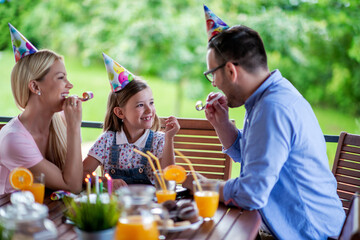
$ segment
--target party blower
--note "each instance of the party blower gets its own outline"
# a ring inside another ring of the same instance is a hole
[[[208,102],[206,102],[205,106],[201,100],[200,100],[196,102],[195,106],[196,110],[200,111],[206,109],[207,105],[209,105],[213,104],[216,100],[220,99],[223,95],[220,94],[218,95],[213,99]]]
[[[88,92],[84,92],[82,95],[83,97],[78,99],[80,99],[80,100],[84,102],[89,100],[93,98],[94,96],[94,94],[90,91],[86,91]],[[63,97],[67,97],[67,95],[65,96],[64,94]]]

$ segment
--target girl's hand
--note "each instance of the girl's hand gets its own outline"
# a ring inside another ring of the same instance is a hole
[[[68,129],[80,129],[81,125],[82,117],[82,104],[81,100],[79,100],[77,96],[71,96],[67,98],[66,98],[63,104],[62,108],[64,112],[65,117]]]
[[[179,131],[180,127],[180,126],[177,120],[174,116],[170,116],[165,122],[166,125],[165,130],[165,135],[166,135],[171,138],[173,138],[178,131]]]
[[[112,179],[113,187],[114,190],[117,190],[119,188],[128,186],[126,182],[124,180],[120,179]]]

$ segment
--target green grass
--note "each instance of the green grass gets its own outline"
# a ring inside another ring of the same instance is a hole
[[[105,115],[107,98],[110,89],[104,65],[97,65],[88,67],[84,67],[77,59],[65,57],[65,63],[70,81],[74,84],[74,88],[69,93],[81,95],[83,91],[92,91],[94,94],[94,99],[83,104],[83,121],[103,121]],[[194,107],[196,100],[185,98],[179,103],[176,98],[176,83],[163,81],[155,77],[144,77],[148,82],[153,91],[157,113],[160,117],[165,117],[176,114],[176,106],[180,106],[180,111],[175,117],[205,118],[204,113],[196,111]],[[360,134],[360,118],[356,119],[355,117],[341,113],[335,109],[324,109],[315,106],[314,110],[324,134],[330,134],[339,135],[341,131],[347,131],[356,134]],[[12,96],[10,82],[10,78],[11,70],[15,63],[12,52],[0,52],[0,83],[1,85],[0,94],[2,101],[0,101],[0,116],[15,116],[21,112],[17,109]],[[103,130],[97,129],[82,128],[82,135],[83,142],[94,142]],[[242,128],[243,120],[245,111],[243,107],[236,109],[230,109],[230,118],[235,119],[238,128]],[[331,167],[336,149],[336,143],[327,143],[327,152],[329,160],[329,164]],[[238,176],[239,170],[239,164],[233,164],[232,178]],[[205,93],[201,100],[205,100],[207,93]],[[199,77],[203,77],[200,72]]]

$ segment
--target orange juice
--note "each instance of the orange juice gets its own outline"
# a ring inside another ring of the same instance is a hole
[[[23,189],[24,190],[32,192],[33,196],[34,194],[35,202],[42,204],[44,199],[45,185],[42,183],[34,183],[30,186],[28,186]]]
[[[157,202],[160,203],[164,202],[168,200],[175,200],[176,198],[176,192],[172,190],[160,190],[156,191]]]
[[[195,193],[194,198],[197,205],[197,207],[199,211],[199,215],[204,218],[209,218],[213,217],[218,207],[219,199],[219,194],[218,192],[210,191],[199,191]]]
[[[145,219],[140,216],[141,215],[137,215],[135,216],[130,216],[126,218],[121,218],[119,219],[115,233],[115,239],[118,240],[129,240],[127,239],[136,240],[141,240],[145,239],[150,240],[157,240],[159,235],[159,231],[158,231],[156,222],[152,219]]]

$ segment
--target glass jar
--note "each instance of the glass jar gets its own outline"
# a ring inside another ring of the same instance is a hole
[[[56,228],[54,224],[51,220],[47,219],[48,213],[48,208],[44,205],[37,203],[35,203],[34,198],[31,192],[26,191],[22,192],[16,192],[11,194],[11,204],[9,204],[0,208],[0,221],[4,228],[3,234],[7,236],[3,237],[14,240],[22,239],[31,240],[48,240],[57,239],[57,232]]]
[[[118,222],[115,234],[115,239],[117,240],[130,239],[135,240],[142,239],[155,240],[166,238],[162,235],[166,233],[166,222],[168,221],[169,217],[167,210],[160,205],[154,203],[153,201],[155,194],[155,187],[148,185],[131,185],[127,187],[120,188],[117,192],[118,197],[123,208],[123,210]],[[161,234],[158,228],[158,224],[161,224]]]

